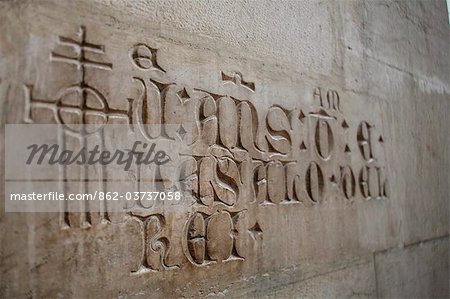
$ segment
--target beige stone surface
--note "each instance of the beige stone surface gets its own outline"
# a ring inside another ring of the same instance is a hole
[[[443,238],[421,243],[422,242],[400,249],[396,249],[380,252],[375,255],[375,260],[378,292],[378,296],[384,298],[412,297],[417,298],[443,298],[448,296],[449,292],[449,270],[448,266],[449,256],[449,242],[448,238]]]
[[[3,194],[0,212],[0,297],[103,298],[196,297],[213,296],[252,297],[448,297],[448,267],[450,136],[449,27],[444,1],[132,1],[0,1],[0,117],[3,137],[6,123],[61,123],[54,112],[71,100],[65,93],[70,86],[105,99],[108,108],[93,114],[117,113],[109,122],[133,125],[133,137],[151,141],[165,137],[182,138],[178,131],[167,129],[166,135],[143,125],[162,122],[194,127],[191,158],[186,159],[185,187],[186,199],[176,204],[156,204],[142,212],[131,208],[120,213],[5,213]],[[134,173],[116,172],[108,176],[128,180],[131,191],[142,185]],[[66,45],[83,42],[92,50],[83,57]],[[78,67],[57,55],[79,56]],[[143,169],[142,178],[152,178],[153,172]],[[128,140],[108,140],[127,145]],[[93,61],[102,65],[83,67]]]

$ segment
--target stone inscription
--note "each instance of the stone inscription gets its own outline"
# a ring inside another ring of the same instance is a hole
[[[142,240],[141,256],[132,256],[135,262],[129,271],[134,275],[150,272],[181,269],[187,262],[196,267],[225,262],[244,262],[248,254],[261,249],[264,232],[257,217],[259,209],[270,209],[278,205],[291,205],[293,209],[307,209],[334,201],[344,204],[367,200],[385,200],[389,198],[389,183],[382,157],[384,138],[379,128],[368,120],[358,119],[358,115],[344,115],[346,99],[338,90],[321,86],[309,89],[310,104],[299,102],[292,109],[276,103],[262,110],[252,96],[262,87],[238,71],[220,71],[218,83],[235,92],[221,94],[193,86],[186,86],[173,80],[159,62],[159,50],[144,43],[129,45],[128,59],[135,71],[128,83],[139,92],[139,96],[122,99],[130,107],[126,110],[112,109],[104,91],[91,86],[86,77],[87,72],[111,71],[114,65],[106,60],[90,60],[87,53],[95,53],[97,58],[106,56],[104,47],[87,41],[85,28],[81,26],[76,37],[59,37],[57,48],[50,56],[51,63],[73,65],[78,79],[55,95],[35,95],[32,85],[25,85],[25,122],[33,122],[33,113],[41,109],[52,110],[55,121],[66,128],[65,132],[83,144],[88,135],[95,135],[102,140],[101,126],[116,118],[127,121],[133,133],[150,141],[159,139],[184,141],[187,130],[192,132],[193,137],[186,140],[192,148],[192,154],[184,156],[177,172],[180,181],[174,185],[164,185],[165,190],[180,190],[185,193],[187,213],[180,213],[160,202],[141,207],[129,206],[124,208],[125,222],[136,226]],[[88,228],[96,225],[90,212],[73,215],[62,204],[60,221],[63,228]],[[139,180],[147,176],[164,179],[164,174],[158,171],[151,172],[138,168],[135,173],[136,189],[141,189]],[[72,126],[74,118],[81,124],[98,124],[92,132],[78,131]],[[105,202],[100,223],[107,225],[112,222]],[[65,191],[65,168],[60,168],[61,192]],[[56,51],[61,47],[70,47],[75,55],[69,56]],[[89,179],[88,169],[84,168],[80,170],[80,181]],[[170,128],[144,125],[165,123],[178,125]],[[76,96],[77,102],[67,102],[68,95]],[[61,145],[65,145],[65,133],[60,138]],[[87,184],[81,184],[81,191],[87,191]],[[107,177],[106,173],[100,171],[100,176]]]

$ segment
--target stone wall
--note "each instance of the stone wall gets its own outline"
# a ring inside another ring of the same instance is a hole
[[[103,103],[101,108],[83,107],[108,121],[132,125],[134,133],[148,140],[182,138],[180,131],[150,132],[141,125],[162,122],[184,125],[196,124],[191,156],[183,162],[192,167],[190,172],[180,173],[181,188],[192,194],[178,204],[159,203],[139,213],[131,208],[121,213],[13,213],[0,209],[1,297],[108,298],[233,296],[252,297],[449,297],[449,237],[450,134],[449,27],[445,1],[155,1],[4,1],[0,3],[0,115],[4,136],[6,124],[35,123],[65,123],[58,113],[67,108],[67,89],[85,97],[87,93]],[[135,186],[136,174],[115,173]]]

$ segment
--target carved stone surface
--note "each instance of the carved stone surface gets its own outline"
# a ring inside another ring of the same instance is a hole
[[[333,3],[297,2],[279,4],[290,21],[288,5],[317,27],[324,25],[323,39],[299,41],[298,27],[285,22],[269,25],[268,38],[239,46],[240,33],[226,34],[229,24],[218,37],[215,28],[224,20],[211,18],[217,8],[204,4],[208,16],[197,19],[212,26],[204,34],[188,20],[182,21],[180,16],[194,13],[197,4],[138,2],[129,5],[119,1],[113,4],[63,1],[23,2],[0,3],[0,96],[2,124],[23,123],[53,123],[63,125],[68,131],[62,142],[82,144],[96,132],[79,131],[73,124],[122,124],[130,127],[130,140],[117,140],[105,135],[107,143],[128,144],[131,139],[179,141],[192,149],[191,155],[179,156],[178,185],[165,184],[164,188],[181,190],[184,198],[178,202],[155,202],[146,206],[126,206],[122,212],[108,213],[106,204],[99,212],[72,213],[66,203],[61,205],[59,213],[5,213],[3,201],[0,217],[1,237],[1,278],[0,297],[127,297],[232,295],[237,296],[351,296],[353,291],[366,297],[399,293],[398,283],[407,283],[407,271],[419,271],[421,262],[408,264],[408,258],[424,258],[431,273],[441,273],[432,284],[440,289],[433,296],[448,294],[448,268],[440,265],[448,262],[449,122],[448,37],[438,21],[423,25],[432,33],[424,34],[397,8],[391,10],[404,33],[428,38],[437,44],[430,49],[421,43],[418,50],[401,45],[413,62],[409,63],[394,50],[394,41],[396,34],[378,19],[362,20],[369,10],[376,17],[386,13],[382,7],[354,2]],[[146,179],[165,180],[171,173],[152,168],[138,168],[128,172],[95,171],[103,179],[112,177],[126,181],[129,191],[154,191]],[[312,49],[322,49],[314,55],[303,48],[305,61],[300,61],[276,43],[279,28],[296,37],[290,42],[309,43]],[[435,261],[430,249],[408,249],[404,256],[389,251],[395,247],[412,246],[433,238],[441,240]],[[79,173],[78,192],[89,192],[93,169],[83,168]],[[418,14],[439,15],[438,7],[413,8],[414,18],[433,21]],[[401,273],[390,281],[383,274],[399,260],[402,264]],[[233,22],[231,3],[225,3],[226,23]],[[57,176],[64,180],[71,170],[61,168]],[[261,2],[259,10],[274,9],[269,2]],[[244,30],[258,37],[261,33],[257,27]],[[413,284],[428,284],[418,273]],[[70,187],[62,182],[58,191],[67,192]],[[238,29],[249,20],[236,18]],[[260,53],[259,48],[274,50],[270,53]],[[429,57],[419,58],[422,49]],[[106,191],[112,188],[105,183],[101,187]],[[337,292],[326,290],[332,284]],[[255,22],[268,26],[258,17]]]

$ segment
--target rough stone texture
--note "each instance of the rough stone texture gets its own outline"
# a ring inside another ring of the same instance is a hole
[[[178,206],[156,206],[141,214],[110,215],[108,224],[93,216],[86,227],[78,215],[70,215],[68,223],[60,214],[5,213],[3,203],[0,212],[0,268],[1,272],[0,297],[140,298],[173,296],[318,297],[449,297],[449,250],[450,134],[449,28],[445,1],[209,1],[101,1],[0,1],[0,123],[23,123],[29,115],[36,123],[55,122],[52,113],[33,105],[35,99],[57,100],[54,95],[78,79],[75,67],[49,59],[51,52],[74,55],[58,44],[58,35],[75,39],[80,26],[85,26],[87,42],[105,46],[105,55],[94,54],[87,59],[112,63],[112,70],[87,69],[85,82],[101,91],[112,108],[127,111],[127,97],[135,100],[131,109],[136,123],[149,123],[155,115],[155,99],[164,99],[170,121],[188,123],[196,110],[204,113],[204,125],[193,150],[197,156],[199,189],[194,197]],[[26,86],[33,86],[27,107]],[[150,61],[132,59],[149,55]],[[179,99],[194,104],[180,105]],[[175,83],[170,91],[164,84]]]
[[[377,284],[379,297],[390,298],[408,297],[423,298],[428,297],[435,298],[446,297],[449,293],[449,282],[447,278],[449,277],[449,270],[448,266],[449,254],[448,245],[449,247],[448,237],[422,243],[414,244],[404,248],[385,251],[376,254],[375,257]]]

